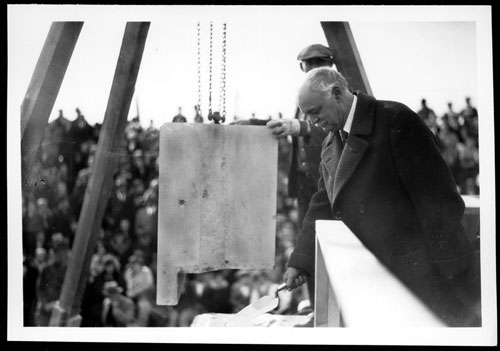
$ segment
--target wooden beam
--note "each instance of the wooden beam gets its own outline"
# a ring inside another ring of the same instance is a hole
[[[21,143],[23,178],[29,173],[25,172],[30,169],[35,158],[46,126],[52,110],[69,63],[75,46],[82,28],[84,22],[53,22],[51,26],[37,63],[28,88],[21,106]],[[24,185],[28,179],[23,179]]]
[[[85,195],[72,250],[72,255],[66,273],[59,301],[59,305],[54,308],[50,322],[50,326],[62,326],[67,325],[66,320],[79,313],[82,295],[87,282],[91,257],[94,252],[106,206],[113,183],[113,178],[119,153],[126,152],[121,146],[128,115],[148,31],[150,22],[127,22],[121,48],[114,76],[103,124],[99,137],[95,160]]]
[[[321,25],[325,34],[329,46],[333,51],[335,64],[339,72],[341,72],[347,80],[352,90],[360,90],[370,95],[373,95],[368,79],[351,30],[348,22],[321,22]]]
[[[317,322],[338,323],[339,327],[345,326],[349,327],[370,328],[374,326],[378,328],[445,327],[446,325],[405,285],[373,255],[342,221],[326,220],[315,221],[317,247],[320,253],[316,259],[323,260],[315,264],[324,266],[316,271],[316,282],[328,281],[335,296],[334,300],[327,294],[319,295],[322,289],[318,289],[315,301],[315,311],[322,311],[322,318]],[[324,313],[328,314],[325,321]]]

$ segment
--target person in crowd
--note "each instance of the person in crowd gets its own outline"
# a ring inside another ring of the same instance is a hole
[[[63,111],[59,109],[59,114],[56,119],[49,123],[45,129],[43,138],[41,144],[41,149],[43,154],[42,159],[43,163],[48,166],[54,166],[60,163],[64,162],[71,165],[72,153],[73,155],[72,141],[69,132],[71,123],[64,115]]]
[[[82,307],[81,311],[82,321],[82,327],[95,327],[104,326],[101,318],[103,310],[103,305],[105,297],[105,287],[108,282],[113,282],[125,292],[126,284],[121,271],[121,266],[117,257],[112,254],[105,254],[103,258],[103,270],[94,277],[90,276],[85,289],[82,300]]]
[[[47,250],[43,247],[38,247],[35,251],[34,256],[24,255],[23,266],[23,291],[24,313],[24,326],[36,326],[37,322],[36,317],[36,312],[38,303],[37,290],[38,281],[40,278],[41,273],[48,264]]]
[[[310,70],[299,90],[297,103],[301,110],[329,133],[323,145],[318,191],[313,196],[296,246],[290,258],[284,278],[288,287],[293,288],[304,283],[314,270],[315,221],[319,219],[341,220],[379,260],[449,326],[480,326],[475,303],[479,297],[479,261],[461,223],[465,204],[458,193],[450,171],[438,150],[435,139],[420,117],[403,104],[389,101],[380,101],[361,92],[350,93],[344,77],[333,69],[323,67]]]
[[[58,204],[61,201],[65,199],[69,199],[68,187],[66,182],[61,179],[60,178],[59,173],[60,173],[59,169],[55,169],[56,175],[56,177],[54,189],[53,187],[48,197],[48,204],[51,209],[55,208]]]
[[[464,193],[467,188],[469,193],[475,188],[470,185],[474,184],[474,180],[479,173],[479,152],[476,146],[476,143],[473,137],[466,137],[465,142],[457,144],[458,158],[460,166],[460,173],[457,178],[457,182],[463,194]],[[470,178],[473,183],[469,180]]]
[[[445,122],[440,128],[438,136],[440,143],[437,145],[440,146],[440,151],[453,176],[453,177],[458,187],[458,181],[460,180],[461,168],[458,150],[459,140],[458,136],[455,132],[451,131],[447,124]]]
[[[476,140],[478,139],[478,112],[476,108],[472,105],[470,97],[466,97],[465,101],[467,106],[461,111],[461,121],[463,126],[464,126],[463,130],[463,134],[464,140],[466,137],[470,137]]]
[[[33,265],[37,270],[39,275],[40,274],[48,263],[48,257],[47,250],[43,247],[39,247],[35,249],[35,254],[32,261]]]
[[[186,117],[182,115],[182,109],[180,106],[178,109],[178,114],[173,117],[172,122],[184,123],[188,122],[187,121]]]
[[[135,216],[135,233],[137,238],[138,244],[143,245],[142,249],[147,253],[151,252],[150,247],[156,247],[157,239],[158,206],[158,202],[157,195],[154,189],[148,188],[144,194],[144,206],[138,209]],[[146,264],[150,263],[150,256],[148,253]]]
[[[103,294],[105,297],[102,303],[102,310],[101,317],[102,325],[106,327],[127,327],[136,326],[136,307],[133,300],[129,297],[123,294],[123,288],[118,285],[116,281],[110,281],[105,283],[103,290]]]
[[[91,140],[93,135],[93,129],[91,125],[87,121],[79,108],[76,108],[75,110],[77,117],[70,123],[69,134],[72,139],[73,143],[79,146],[84,142]]]
[[[45,229],[44,222],[41,216],[37,211],[36,200],[26,197],[24,203],[26,210],[25,214],[23,217],[23,247],[25,251],[28,256],[32,256],[35,251],[36,247],[43,247],[45,243]],[[41,235],[44,238],[40,239]],[[40,240],[42,241],[40,244]]]
[[[429,129],[436,136],[436,140],[439,144],[440,140],[437,137],[439,130],[438,120],[437,116],[434,111],[434,110],[428,107],[426,99],[422,99],[421,102],[421,107],[418,111],[417,113],[419,117],[423,120]]]
[[[131,167],[130,171],[133,179],[142,179],[149,182],[150,176],[148,173],[149,169],[146,166],[144,159],[144,154],[142,150],[138,149],[133,152],[131,159],[132,159],[131,163]]]
[[[132,225],[134,222],[134,210],[133,199],[129,192],[128,185],[128,181],[124,173],[120,173],[115,179],[115,183],[106,208],[103,223],[104,228],[111,231],[115,231],[119,229],[119,223],[122,218],[127,218]]]
[[[24,254],[23,257],[23,326],[35,326],[35,318],[34,318],[37,301],[36,290],[36,286],[39,273],[38,269],[35,265],[32,258]]]
[[[48,220],[48,230],[52,232],[60,232],[68,241],[71,248],[73,242],[75,233],[76,233],[77,223],[76,218],[74,217],[68,197],[66,197],[58,202],[55,209],[51,214]]]
[[[104,271],[104,261],[108,255],[106,247],[102,238],[99,239],[96,245],[95,251],[91,258],[90,264],[89,281],[94,281],[96,277]]]
[[[135,237],[132,231],[130,222],[128,218],[121,218],[119,222],[119,228],[112,233],[109,239],[108,247],[107,251],[115,255],[118,257],[122,266],[126,265],[128,257],[132,254],[133,248],[133,241]]]
[[[249,271],[245,270],[239,270],[236,274],[236,281],[231,285],[230,296],[230,302],[232,306],[232,312],[237,313],[244,308],[250,304],[250,300],[252,287],[252,277]]]
[[[48,326],[50,321],[52,310],[59,298],[66,271],[69,252],[68,243],[64,240],[53,240],[53,246],[50,248],[52,261],[42,269],[37,285],[37,294],[36,323],[37,326]]]
[[[202,283],[203,289],[200,297],[200,301],[206,312],[211,313],[230,313],[232,308],[229,302],[230,290],[230,286],[221,271],[212,271],[204,273],[200,276],[200,280]]]
[[[36,203],[36,210],[38,214],[41,218],[42,223],[45,233],[48,233],[49,229],[49,222],[50,218],[52,215],[52,211],[49,206],[47,198],[39,198]]]
[[[151,269],[146,265],[145,265],[142,257],[133,254],[129,259],[129,263],[124,272],[124,277],[127,287],[127,296],[133,299],[137,308],[137,326],[148,326],[149,318],[153,308],[152,294],[154,294],[154,287],[155,289],[154,278]]]
[[[204,120],[198,105],[195,105],[194,108],[195,113],[194,120],[195,123],[204,123]]]
[[[154,152],[158,150],[159,146],[159,131],[154,125],[153,119],[152,121],[151,119],[150,124],[144,133],[143,144],[142,144],[144,152]]]
[[[91,140],[87,140],[79,144],[75,144],[74,150],[73,161],[73,166],[69,175],[68,191],[69,190],[73,191],[78,175],[83,170],[89,167],[89,157],[94,157],[97,147],[96,141]]]
[[[427,100],[425,99],[421,99],[421,106],[419,110],[417,112],[418,115],[428,126],[433,124],[434,121],[436,121],[437,117],[433,109],[430,109],[427,105]]]
[[[455,112],[453,108],[453,103],[448,101],[447,106],[447,111],[442,117],[443,125],[440,126],[440,130],[441,129],[446,126],[447,126],[448,130],[456,135],[459,141],[461,141],[461,136],[460,129],[461,127],[459,122],[459,118],[460,114]]]
[[[137,196],[141,196],[142,197],[146,189],[144,180],[139,178],[134,178],[136,179],[132,179],[131,185],[129,190],[129,194],[134,198]]]
[[[87,167],[79,171],[76,178],[71,199],[71,206],[74,211],[74,214],[79,217],[83,202],[87,185],[91,175],[94,161],[94,156],[89,155],[87,162]]]

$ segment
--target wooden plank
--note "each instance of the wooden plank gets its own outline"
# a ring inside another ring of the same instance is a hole
[[[27,176],[37,153],[46,126],[59,91],[82,27],[84,22],[53,22],[46,39],[21,106],[21,139],[22,171],[23,177]],[[23,179],[23,184],[30,183],[28,179]]]
[[[177,305],[180,290],[179,273],[197,273],[222,269],[272,269],[274,264],[276,196],[277,186],[277,141],[267,128],[256,126],[232,126],[177,123],[166,123],[160,129],[158,255],[157,304]]]
[[[314,324],[315,327],[340,327],[340,308],[337,301],[330,281],[328,276],[322,251],[318,241],[316,239],[316,269],[315,267],[316,276],[321,279],[315,279],[315,304],[314,309],[315,313]]]
[[[339,72],[341,72],[349,83],[349,87],[354,90],[360,90],[370,95],[373,95],[366,73],[351,30],[348,22],[321,22],[321,24],[329,46],[333,50],[334,56],[335,64]]]
[[[342,313],[342,320],[347,327],[437,327],[446,327],[443,323],[409,290],[380,263],[375,257],[341,221],[332,221],[318,220],[316,224],[316,235],[318,243],[321,249],[327,273]],[[316,276],[317,282],[327,278],[323,276]],[[326,302],[322,301],[324,307]],[[320,302],[316,303],[321,306]]]
[[[462,199],[464,200],[465,206],[464,214],[461,221],[464,227],[469,239],[473,245],[477,245],[480,237],[480,197],[475,195],[462,195]]]
[[[91,257],[94,251],[108,198],[112,187],[118,153],[125,152],[120,145],[123,137],[127,119],[148,31],[150,22],[127,22],[114,76],[103,124],[99,137],[94,164],[85,195],[72,250],[72,256],[65,277],[59,301],[59,307],[64,313],[53,313],[50,324],[54,326],[61,326],[66,323],[65,319],[79,313],[82,295],[86,284]]]

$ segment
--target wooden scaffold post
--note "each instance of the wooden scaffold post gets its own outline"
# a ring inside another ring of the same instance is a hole
[[[360,90],[370,95],[373,95],[366,73],[351,30],[348,22],[321,22],[321,24],[329,46],[334,51],[335,64],[339,72],[341,72],[348,82],[351,89]]]
[[[126,26],[103,123],[99,137],[93,169],[87,187],[72,249],[72,255],[65,276],[59,301],[53,309],[50,322],[50,326],[79,326],[81,318],[79,313],[82,296],[88,277],[90,262],[99,234],[104,213],[112,186],[114,173],[115,173],[118,153],[125,152],[120,148],[133,95],[150,23],[146,22],[128,22]]]
[[[77,41],[84,22],[54,22],[51,26],[34,71],[28,88],[21,106],[21,145],[23,186],[30,186],[32,182],[28,178],[31,167],[36,157],[43,135],[46,126],[55,102]]]

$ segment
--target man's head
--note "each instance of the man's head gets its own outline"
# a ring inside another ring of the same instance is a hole
[[[327,131],[336,131],[341,129],[345,123],[353,100],[353,95],[348,89],[348,84],[344,77],[334,69],[329,67],[320,67],[313,69],[307,73],[305,81],[300,88],[297,99],[297,103],[302,112],[310,117],[312,122],[320,126]]]
[[[303,72],[309,72],[311,69],[319,67],[330,67],[334,64],[333,57],[333,51],[329,48],[323,45],[319,44],[314,44],[306,47],[300,52],[297,58],[300,62],[300,67]]]

